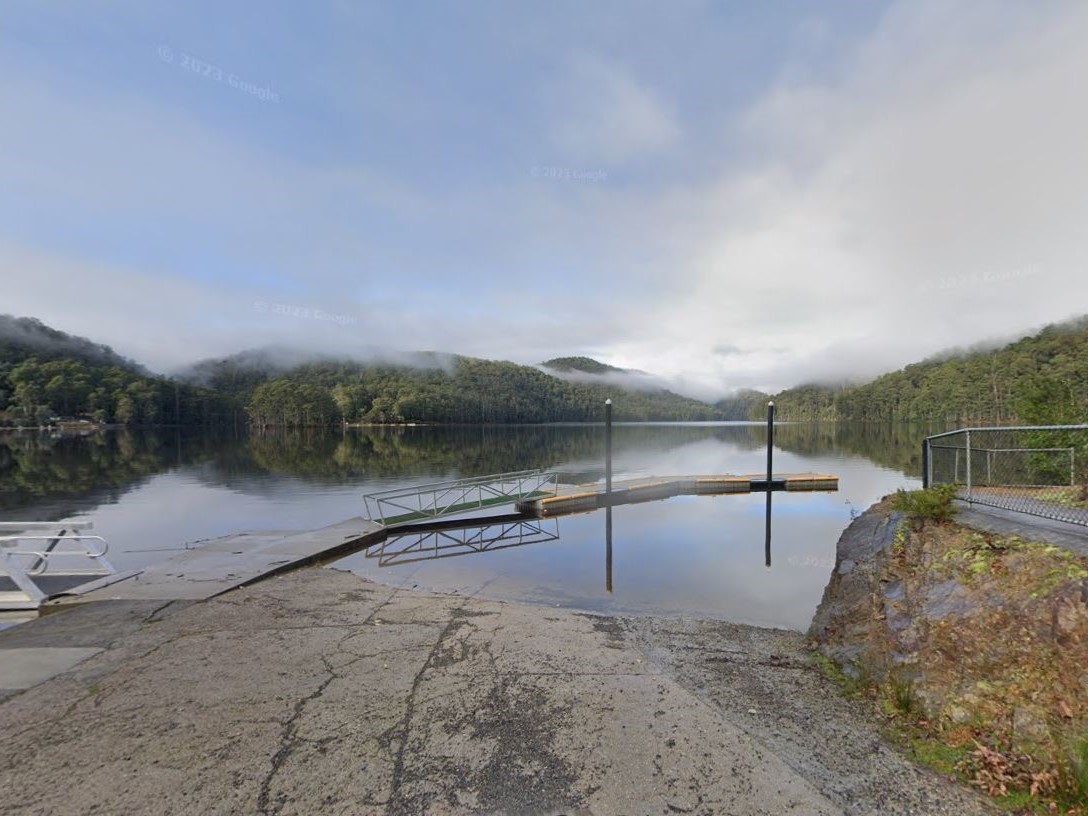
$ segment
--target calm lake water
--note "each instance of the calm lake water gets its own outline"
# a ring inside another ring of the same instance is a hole
[[[833,565],[836,540],[851,518],[888,492],[920,484],[920,428],[821,424],[776,427],[775,472],[816,471],[839,475],[841,488],[836,493],[776,493],[773,498],[773,553],[771,569],[764,564],[764,495],[691,496],[613,508],[610,592],[605,512],[388,542],[384,551],[351,556],[336,564],[383,583],[613,613],[675,613],[804,630],[816,608]],[[603,427],[563,426],[370,429],[235,436],[169,431],[109,432],[84,436],[0,435],[0,518],[7,520],[90,520],[109,543],[113,565],[124,570],[160,560],[209,538],[247,530],[312,529],[364,514],[362,496],[368,492],[426,482],[533,468],[558,469],[562,481],[581,483],[603,479]],[[765,469],[765,428],[747,423],[616,425],[613,445],[615,478],[710,473],[758,473]],[[466,540],[489,550],[460,556]]]

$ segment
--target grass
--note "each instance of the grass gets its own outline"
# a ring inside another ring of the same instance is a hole
[[[956,495],[956,486],[945,484],[912,491],[898,490],[891,500],[893,509],[903,512],[914,522],[933,521],[940,523],[950,520],[957,511],[952,502]]]
[[[969,756],[969,752],[966,748],[949,745],[929,735],[915,733],[908,735],[904,734],[908,751],[914,760],[944,775],[962,777],[960,770],[962,765]]]
[[[1076,792],[1082,801],[1088,801],[1088,733],[1081,733],[1080,735],[1068,741],[1065,747],[1065,773],[1068,786]]]
[[[866,674],[854,679],[847,675],[838,664],[818,651],[813,649],[812,653],[813,659],[817,667],[826,678],[838,686],[849,697],[856,697],[864,695],[871,690],[872,685]]]
[[[1083,487],[1064,487],[1046,490],[1038,492],[1034,497],[1039,500],[1075,508],[1088,508],[1088,503],[1083,499],[1084,491]]]

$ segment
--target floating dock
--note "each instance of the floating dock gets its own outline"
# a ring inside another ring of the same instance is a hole
[[[393,524],[358,517],[314,531],[260,531],[221,537],[187,549],[168,560],[147,567],[115,573],[68,590],[45,601],[41,608],[97,601],[136,600],[202,600],[292,569],[366,549],[399,532],[440,528],[445,523],[436,517],[424,524],[406,522],[399,515]],[[544,496],[537,488],[520,499],[508,497],[505,503],[515,505],[519,514],[529,517],[547,517],[592,511],[608,506],[653,501],[680,495],[716,495],[774,491],[837,491],[838,477],[816,473],[778,474],[768,480],[766,474],[740,476],[727,474],[617,480],[609,493],[604,484],[558,485]],[[449,514],[464,506],[459,491],[441,511],[432,511],[431,516]],[[471,523],[484,525],[491,519],[511,521],[510,515],[473,517]],[[498,501],[488,498],[475,502],[470,509],[487,510]],[[428,485],[426,495],[444,495],[451,492],[442,486]],[[452,518],[447,523],[455,527],[460,523]],[[408,514],[414,521],[421,513]]]
[[[757,475],[702,475],[618,480],[613,482],[610,498],[605,485],[598,483],[574,486],[559,486],[554,496],[522,500],[516,505],[519,512],[539,516],[551,516],[593,511],[602,507],[658,500],[680,495],[716,495],[774,491],[804,492],[821,491],[836,491],[838,487],[838,476],[814,473],[777,474],[768,481],[766,473]]]

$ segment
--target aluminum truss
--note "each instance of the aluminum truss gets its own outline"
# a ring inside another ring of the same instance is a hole
[[[556,493],[557,473],[539,470],[526,470],[415,486],[372,493],[363,496],[368,517],[388,526],[422,521],[519,501]]]

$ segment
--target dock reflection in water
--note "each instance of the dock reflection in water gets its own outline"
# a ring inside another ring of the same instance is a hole
[[[425,530],[417,527],[408,532],[389,535],[384,541],[369,548],[366,552],[366,558],[377,559],[378,566],[385,567],[423,561],[489,552],[537,543],[559,540],[558,519],[539,519],[520,516],[508,516],[490,520],[482,524],[477,520],[468,520],[462,523],[450,522],[428,526]]]
[[[596,510],[582,510],[561,516],[568,534],[560,536],[558,516],[539,517],[522,514],[454,519],[409,524],[389,531],[384,539],[335,562],[335,568],[368,573],[376,580],[391,582],[424,580],[438,575],[429,568],[420,573],[424,561],[437,561],[471,555],[483,556],[492,566],[468,567],[459,574],[478,572],[478,588],[465,587],[474,594],[480,589],[498,590],[498,596],[511,596],[501,589],[512,577],[507,557],[488,555],[533,544],[547,544],[534,559],[551,561],[565,572],[577,569],[583,583],[588,581],[605,590],[598,598],[614,604],[617,590],[614,580],[614,506],[607,504]],[[679,546],[658,540],[652,559],[659,564],[683,565],[686,558]],[[621,538],[620,561],[630,563],[630,548],[641,549],[643,536],[627,527]],[[698,515],[692,503],[681,509],[673,499],[659,499],[638,504],[671,508],[672,523],[680,529],[675,513],[682,510],[684,516]],[[764,562],[770,568],[771,506],[767,492],[764,534]],[[603,530],[595,525],[604,517],[604,581],[598,571],[600,562],[590,554]],[[743,552],[727,546],[718,555],[745,572]],[[643,564],[630,575],[628,583],[645,584],[646,574]],[[538,601],[553,602],[565,595],[554,586]],[[591,599],[582,594],[578,602],[569,597],[564,605],[583,605]],[[729,577],[723,576],[719,592],[730,595]],[[455,589],[442,579],[433,589]],[[711,497],[691,498],[698,504],[708,503]],[[530,600],[535,593],[513,592]],[[620,586],[620,594],[633,588]],[[392,574],[385,574],[385,568],[393,568]],[[735,537],[727,534],[725,544]],[[789,558],[791,566],[799,559]]]

